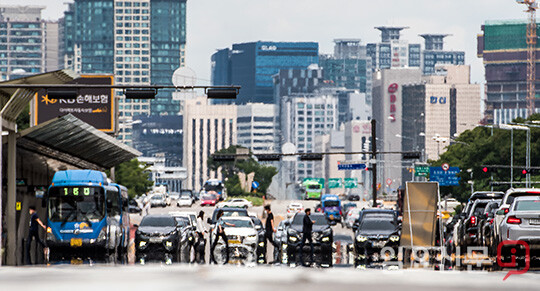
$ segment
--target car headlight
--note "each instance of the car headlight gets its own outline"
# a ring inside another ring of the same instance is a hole
[[[263,241],[261,242],[259,242],[259,246],[264,247],[265,242]]]
[[[391,235],[393,236],[390,236],[389,240],[392,242],[397,242],[400,238],[400,237],[396,235]]]
[[[166,241],[165,244],[166,247],[171,248],[173,245],[174,244],[170,241]]]
[[[257,235],[248,235],[247,238],[249,240],[256,240],[257,239]]]
[[[140,241],[139,244],[139,248],[144,248],[147,244],[147,242],[145,241]]]
[[[322,242],[327,242],[331,239],[328,237],[323,237],[322,240]]]
[[[365,242],[368,238],[366,236],[358,235],[356,238],[357,241],[360,242]]]
[[[294,236],[290,235],[289,238],[290,241],[294,242],[298,240],[298,238]]]

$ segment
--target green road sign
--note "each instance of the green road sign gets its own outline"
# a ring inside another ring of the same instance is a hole
[[[343,188],[343,183],[341,178],[330,178],[328,181],[328,185],[329,189],[339,188]]]
[[[358,187],[358,183],[357,178],[345,178],[344,181],[344,187],[349,189],[356,188]]]
[[[325,186],[325,179],[323,178],[304,178],[303,183],[304,183],[308,181],[314,181],[319,183],[322,187],[323,189]]]
[[[428,175],[430,170],[429,166],[416,166],[415,169],[415,176],[420,177],[427,177]]]

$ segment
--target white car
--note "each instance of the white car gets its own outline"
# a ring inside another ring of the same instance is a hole
[[[250,217],[232,217],[222,217],[221,219],[225,222],[224,227],[225,234],[228,240],[230,259],[229,257],[229,262],[241,261],[247,263],[254,263],[257,257],[257,253],[258,233],[252,220]],[[224,251],[222,238],[218,242],[217,252]],[[212,242],[216,237],[216,227],[212,234]],[[215,256],[217,261],[224,259],[223,253],[221,256]]]
[[[351,208],[347,213],[345,219],[345,223],[346,227],[351,228],[354,224],[354,222],[358,219],[359,215],[359,213],[363,210],[359,208]]]
[[[458,206],[462,204],[454,198],[449,198],[445,200],[444,200],[439,203],[439,209],[443,210],[452,211]]]
[[[246,209],[253,206],[251,202],[245,199],[239,198],[235,198],[228,201],[218,203],[217,206],[218,208],[229,207],[244,208]]]
[[[191,196],[183,194],[183,195],[179,197],[176,201],[176,203],[178,207],[191,207],[193,203],[193,200]]]
[[[303,205],[300,203],[290,203],[287,208],[287,218],[289,218],[293,217],[296,213],[303,211],[304,209]]]

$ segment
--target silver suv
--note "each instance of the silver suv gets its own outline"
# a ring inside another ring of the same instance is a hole
[[[527,242],[531,246],[540,246],[540,196],[524,196],[520,197],[516,197],[513,202],[505,218],[500,226],[502,236],[502,240],[519,240]]]
[[[516,197],[529,196],[540,196],[540,189],[530,188],[512,188],[507,190],[500,204],[500,206],[495,214],[494,221],[494,238],[497,240],[493,243],[497,244],[505,239],[501,230],[501,224],[505,219],[511,205],[516,198]]]

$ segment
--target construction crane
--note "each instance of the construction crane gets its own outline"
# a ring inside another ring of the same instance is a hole
[[[536,75],[536,53],[537,35],[536,12],[538,8],[538,4],[536,0],[516,0],[517,3],[526,5],[528,9],[524,11],[529,14],[529,20],[527,24],[527,32],[526,36],[527,48],[527,101],[528,117],[536,112],[535,107],[536,87],[535,89]]]

